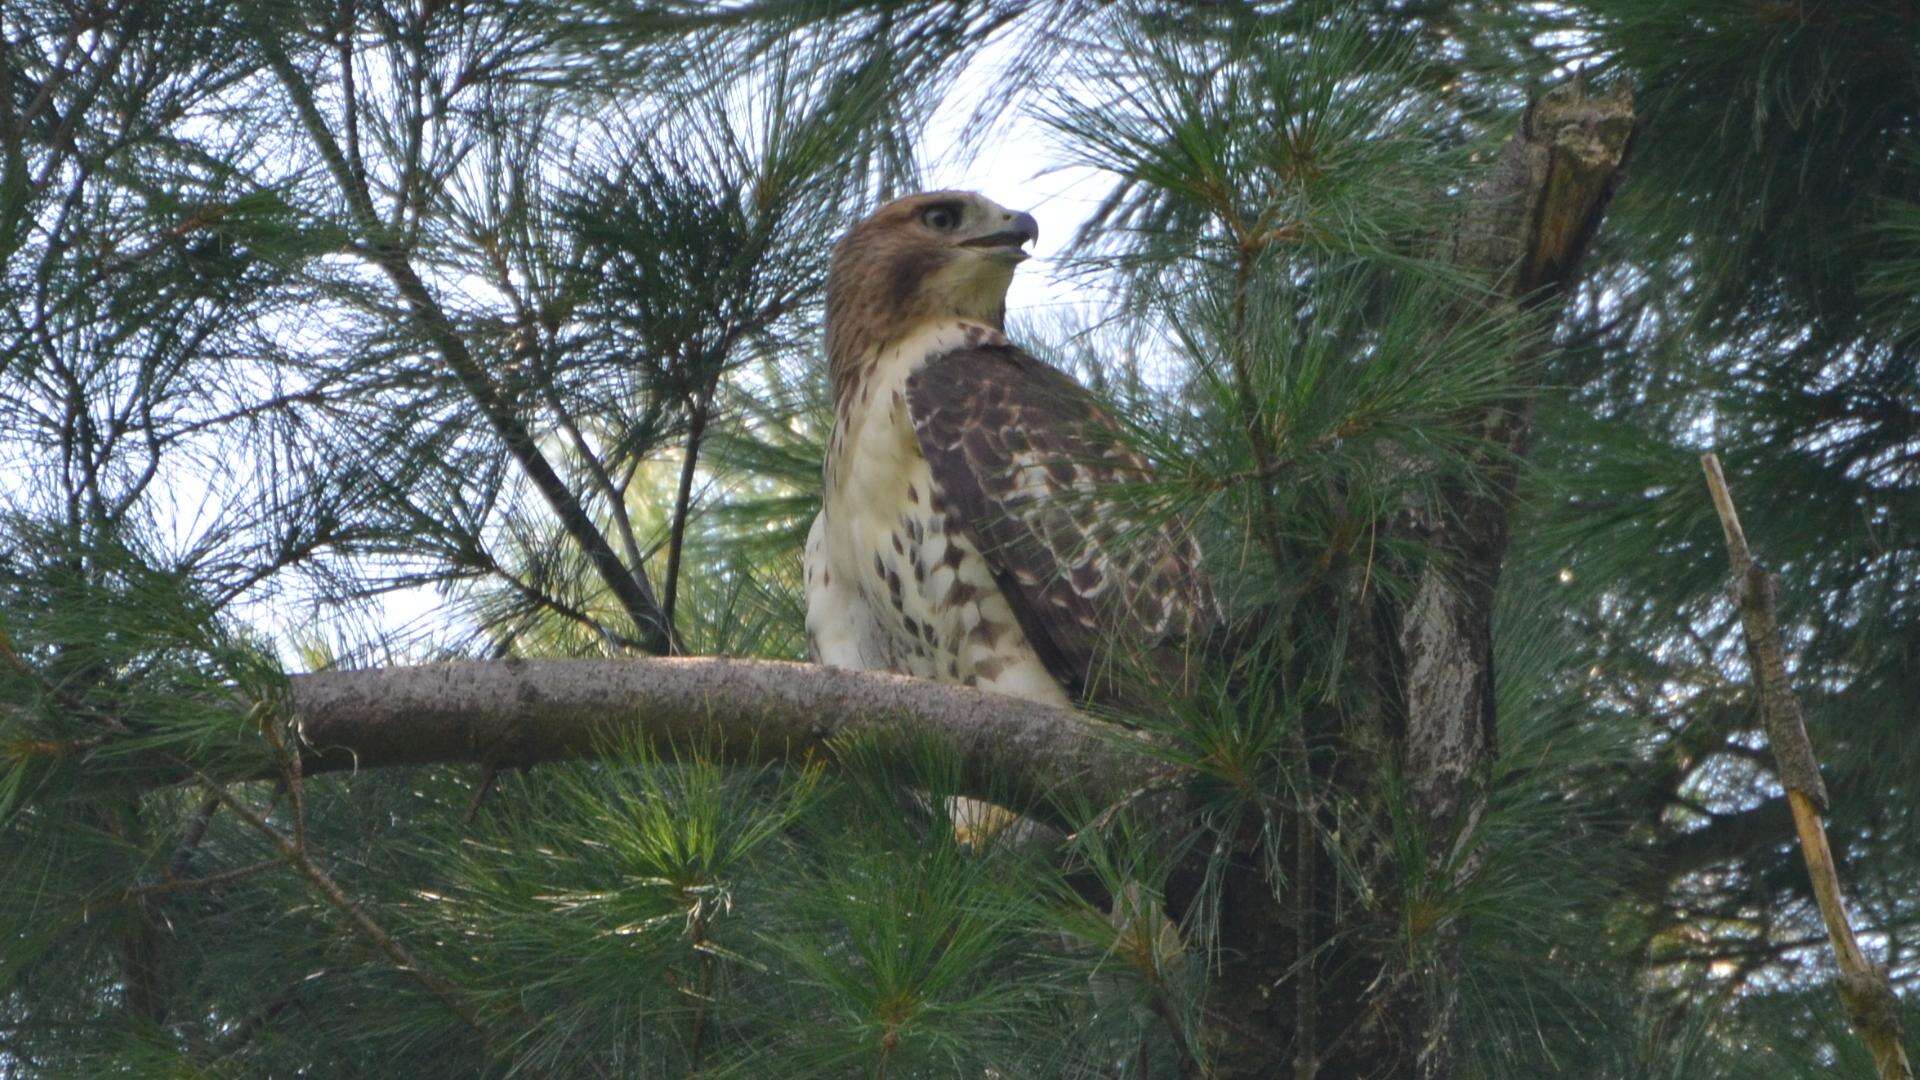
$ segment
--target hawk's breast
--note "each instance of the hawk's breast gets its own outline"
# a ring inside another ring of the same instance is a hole
[[[905,380],[928,359],[980,341],[985,328],[953,322],[917,333],[880,352],[864,371],[858,387],[840,402],[827,460],[823,508],[809,538],[806,559],[809,643],[818,661],[841,666],[889,670],[1064,705],[1068,697],[1029,645],[985,558],[951,518],[952,507],[937,489],[917,441],[905,399]]]

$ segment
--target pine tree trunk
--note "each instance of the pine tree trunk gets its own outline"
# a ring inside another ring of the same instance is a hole
[[[1442,492],[1435,504],[1417,508],[1394,526],[1420,538],[1432,557],[1404,611],[1377,605],[1367,614],[1376,630],[1372,655],[1352,662],[1374,666],[1384,697],[1377,726],[1307,734],[1335,745],[1325,754],[1310,750],[1320,829],[1299,829],[1281,864],[1293,868],[1294,911],[1285,910],[1252,864],[1231,871],[1222,908],[1222,959],[1208,1013],[1216,1077],[1416,1077],[1436,1080],[1453,1075],[1463,938],[1460,921],[1402,909],[1395,874],[1460,875],[1473,873],[1474,859],[1456,857],[1485,810],[1495,751],[1493,640],[1494,597],[1508,539],[1516,469],[1530,433],[1531,394],[1486,409],[1477,422],[1501,456],[1483,471],[1494,483]],[[1471,195],[1451,244],[1454,261],[1503,283],[1499,302],[1551,315],[1597,227],[1624,160],[1635,120],[1629,95],[1591,96],[1576,82],[1547,93],[1530,107],[1486,183]],[[1380,869],[1369,906],[1339,900],[1330,859],[1320,840],[1336,824],[1321,807],[1359,805],[1384,815],[1378,785],[1383,772],[1396,772],[1428,852],[1426,868],[1401,867],[1384,847],[1365,862]]]

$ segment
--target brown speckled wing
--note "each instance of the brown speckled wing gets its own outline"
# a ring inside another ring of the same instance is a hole
[[[1031,646],[1073,697],[1114,703],[1134,696],[1116,675],[1124,671],[1177,680],[1185,676],[1184,648],[1210,631],[1218,618],[1193,536],[1176,522],[1138,523],[1114,488],[1151,479],[1151,466],[1128,446],[1117,424],[1095,397],[1072,379],[1014,346],[981,346],[953,351],[930,361],[907,381],[907,398],[920,448],[930,465],[939,509],[983,551]]]

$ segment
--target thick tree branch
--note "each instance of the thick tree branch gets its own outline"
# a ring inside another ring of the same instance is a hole
[[[1528,447],[1535,384],[1530,371],[1516,371],[1516,393],[1471,419],[1491,448],[1479,464],[1480,483],[1450,485],[1412,515],[1414,532],[1425,537],[1432,556],[1394,630],[1406,727],[1400,740],[1401,776],[1430,829],[1435,873],[1453,875],[1472,873],[1471,841],[1486,805],[1495,755],[1494,598],[1508,544],[1519,462]],[[1525,310],[1559,302],[1604,214],[1631,141],[1636,119],[1630,93],[1591,96],[1577,79],[1545,93],[1529,107],[1486,181],[1466,200],[1450,253],[1451,261],[1498,284],[1490,302]],[[1424,995],[1413,990],[1419,979],[1403,979],[1374,996],[1375,1014],[1400,1030],[1363,1031],[1365,1038],[1413,1049],[1405,1074],[1433,1080],[1453,1075],[1453,1025],[1459,972],[1426,981],[1438,990]],[[1441,971],[1462,964],[1458,930],[1431,948],[1432,964]]]
[[[594,755],[619,736],[635,736],[663,750],[698,751],[733,763],[798,762],[832,754],[837,741],[873,735],[907,753],[923,738],[950,745],[963,761],[962,794],[986,798],[1051,823],[1061,823],[1061,795],[1102,807],[1161,778],[1166,766],[1126,745],[1129,734],[1066,709],[908,677],[778,661],[675,658],[635,660],[508,660],[298,675],[291,682],[292,712],[301,734],[304,772],[457,762],[515,765]]]
[[[1439,556],[1423,576],[1400,626],[1399,644],[1406,659],[1406,777],[1432,819],[1467,824],[1477,815],[1493,758],[1492,603],[1508,542],[1510,509],[1517,480],[1515,462],[1525,451],[1531,424],[1531,387],[1519,399],[1495,404],[1478,421],[1499,456],[1487,463],[1488,483],[1447,492],[1421,523]],[[1452,259],[1464,268],[1485,273],[1502,283],[1501,302],[1546,303],[1557,299],[1581,260],[1607,205],[1629,146],[1635,120],[1631,97],[1624,92],[1594,98],[1577,81],[1554,89],[1530,106],[1486,182],[1470,201],[1454,241]]]
[[[1443,482],[1393,524],[1429,554],[1411,597],[1340,597],[1331,601],[1376,604],[1362,617],[1378,631],[1357,663],[1379,662],[1385,734],[1428,841],[1428,867],[1405,871],[1438,882],[1457,881],[1474,873],[1476,825],[1487,803],[1494,751],[1493,604],[1537,382],[1527,366],[1512,372],[1513,392],[1461,421],[1488,443],[1465,481]],[[1281,931],[1283,913],[1262,905],[1271,888],[1262,871],[1250,867],[1226,887],[1242,898],[1222,905],[1242,950],[1215,981],[1214,1003],[1246,1030],[1291,1031],[1291,1060],[1229,1031],[1215,1062],[1221,1076],[1330,1075],[1369,1075],[1441,1080],[1451,1076],[1465,951],[1460,919],[1424,931],[1416,947],[1381,949],[1336,935],[1328,914],[1340,900],[1317,882],[1337,881],[1325,843],[1314,829],[1302,829],[1290,888],[1314,918]],[[1464,192],[1454,229],[1435,245],[1446,259],[1489,284],[1479,301],[1514,319],[1516,336],[1564,295],[1600,222],[1624,160],[1636,121],[1628,94],[1593,96],[1576,82],[1550,90],[1530,106],[1483,182]],[[1330,780],[1349,787],[1339,798],[1373,799],[1367,771],[1343,766]],[[1257,456],[1253,472],[1265,482],[1286,466]],[[1516,349],[1515,365],[1534,365],[1540,350]],[[1270,992],[1295,979],[1296,995]],[[1342,745],[1365,745],[1370,733]]]

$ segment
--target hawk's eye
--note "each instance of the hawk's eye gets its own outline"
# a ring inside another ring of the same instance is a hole
[[[928,208],[921,213],[922,220],[928,227],[941,232],[951,232],[959,226],[961,218],[960,209],[950,204],[940,204]]]

